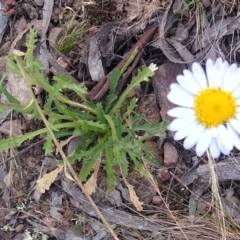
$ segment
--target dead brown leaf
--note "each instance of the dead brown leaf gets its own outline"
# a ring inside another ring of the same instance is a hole
[[[19,78],[19,76],[11,71],[9,70],[7,70],[7,80],[8,78],[7,86],[9,93],[18,100],[22,105],[26,106],[30,103],[31,99],[30,95],[29,94],[29,90],[26,82],[23,78]],[[20,32],[16,37],[12,43],[9,50],[9,53],[12,53],[18,41],[22,39],[25,33],[27,33],[31,25],[28,25],[26,29]]]
[[[2,133],[9,136],[21,136],[22,134],[22,132],[25,128],[26,130],[26,124],[24,124],[21,120],[17,119],[15,120],[9,121],[5,121],[0,127],[0,133]]]
[[[24,16],[23,16],[15,22],[14,27],[15,33],[16,35],[23,31],[27,28],[27,22]]]
[[[88,180],[84,185],[85,191],[86,189],[87,194],[91,196],[94,192],[95,193],[97,185],[97,177],[100,166],[101,161],[101,157],[99,157],[96,161],[93,167],[94,171],[91,176]]]
[[[41,193],[45,193],[45,191],[50,189],[50,187],[55,180],[58,174],[62,172],[63,168],[63,166],[57,166],[59,167],[54,170],[46,174],[40,179],[37,180],[36,190]]]
[[[195,52],[202,48],[207,47],[205,46],[211,45],[216,41],[218,42],[223,37],[227,35],[233,34],[235,30],[239,29],[240,25],[240,16],[236,16],[238,17],[230,17],[223,19],[221,19],[213,23],[211,27],[206,28],[201,35],[197,38],[195,40],[193,44],[192,51]]]
[[[168,101],[167,96],[170,90],[170,84],[176,82],[176,76],[182,74],[182,72],[185,68],[185,65],[183,64],[174,63],[168,62],[169,63],[165,63],[159,67],[152,79],[155,94],[161,109],[160,114],[163,119],[172,120],[167,114],[167,111],[174,107],[174,105]]]
[[[41,42],[39,59],[42,63],[46,72],[46,69],[48,72],[49,66],[48,57],[45,53],[44,49],[47,48],[47,44],[46,41],[47,37],[47,33],[51,18],[52,14],[53,6],[54,1],[52,0],[44,0],[43,12],[42,29]]]
[[[61,149],[71,141],[75,136],[72,136],[63,141],[60,141],[59,144],[61,148]],[[59,153],[59,149],[57,147],[56,151],[56,155]]]
[[[160,48],[166,57],[171,61],[177,63],[184,63],[177,51],[166,41],[165,36],[168,29],[170,25],[172,25],[175,20],[176,17],[173,12],[173,7],[172,0],[169,0],[169,4],[164,12],[159,25],[158,33],[159,33],[154,42],[150,45],[157,48]]]
[[[80,144],[82,144],[83,140],[83,138],[79,136],[78,137],[74,137],[73,140],[72,138],[67,147],[67,156],[72,156],[75,152],[75,151]]]
[[[194,57],[188,49],[183,45],[179,42],[175,40],[170,38],[166,38],[166,41],[173,46],[178,53],[180,55],[184,62],[189,63],[190,63],[194,62],[195,58]]]
[[[30,96],[28,87],[26,81],[22,78],[21,78],[14,73],[9,70],[8,71],[8,84],[9,90],[11,95],[17,99],[22,105],[26,106],[31,102],[31,98]]]
[[[5,175],[4,180],[3,180],[7,187],[10,188],[12,186],[13,182],[13,171],[10,169],[8,173]]]
[[[55,28],[51,28],[48,36],[50,46],[53,47],[55,46],[56,42],[58,39],[59,34],[64,30],[62,27],[53,27]]]
[[[67,69],[69,67],[70,61],[70,60],[63,56],[61,56],[57,59],[57,63],[64,69]],[[57,74],[58,73],[56,69],[53,67],[51,67],[50,70],[53,74]]]
[[[133,186],[127,182],[126,178],[122,176],[125,184],[126,184],[127,187],[129,191],[130,195],[131,202],[132,202],[135,207],[136,207],[137,211],[141,211],[143,210],[143,206],[142,206],[144,203],[140,201],[138,196],[137,196]]]
[[[106,54],[108,49],[106,49],[106,45],[108,37],[108,34],[111,29],[115,28],[120,24],[116,22],[111,22],[103,25],[98,33],[91,39],[89,47],[88,60],[88,64],[89,72],[93,81],[95,81],[99,82],[105,75],[105,71],[103,67],[102,60],[102,54]]]
[[[240,200],[235,196],[234,197],[234,192],[233,188],[228,188],[230,189],[226,189],[226,197],[222,198],[223,206],[224,210],[228,216],[232,217],[233,218],[239,223],[240,223],[240,207],[239,209],[240,204]]]

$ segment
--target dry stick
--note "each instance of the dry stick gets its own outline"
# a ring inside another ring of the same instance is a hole
[[[158,28],[154,27],[145,32],[141,38],[139,40],[126,55],[124,58],[115,68],[121,70],[124,65],[134,52],[134,51],[139,50],[139,52],[137,56],[136,58],[140,58],[138,56],[142,56],[143,52],[144,51],[141,51],[152,38],[154,35],[157,29]],[[90,91],[87,97],[92,101],[97,100],[99,100],[108,90],[109,85],[109,81],[112,71],[109,73],[101,79],[97,85]]]
[[[17,62],[22,76],[28,85],[31,96],[32,99],[49,133],[62,158],[64,162],[64,168],[66,172],[66,167],[67,167],[79,187],[85,195],[87,199],[91,204],[93,207],[95,211],[115,240],[119,240],[117,236],[113,230],[100,211],[90,196],[85,189],[85,188],[78,178],[77,174],[76,173],[69,162],[59,143],[56,138],[52,130],[50,125],[40,107],[37,101],[31,88],[31,86],[27,76],[26,75],[21,63],[21,59],[17,56],[15,56],[15,58]]]

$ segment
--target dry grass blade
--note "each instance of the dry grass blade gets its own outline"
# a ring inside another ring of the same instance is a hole
[[[226,227],[224,211],[222,201],[220,195],[218,180],[215,170],[214,161],[209,152],[207,152],[208,159],[208,163],[211,174],[211,187],[213,199],[212,199],[214,207],[215,205],[216,207],[216,215],[217,215],[223,240],[227,239]]]

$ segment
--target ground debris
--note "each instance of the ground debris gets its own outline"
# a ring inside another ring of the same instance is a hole
[[[123,211],[112,208],[102,204],[98,204],[98,206],[106,220],[110,223],[116,224],[122,226],[127,226],[130,228],[142,230],[157,231],[159,231],[164,227],[162,226],[151,221],[151,222],[147,221],[147,219],[142,219],[139,217],[137,217]],[[96,214],[91,205],[87,202],[85,197],[78,188],[74,186],[75,185],[67,180],[62,179],[61,183],[64,190],[65,191],[75,200],[71,202],[76,206],[74,207],[76,207],[84,210],[88,215],[92,216],[96,216]]]
[[[53,0],[16,1],[6,0],[1,2],[4,7],[0,20],[1,58],[16,48],[24,52],[26,49],[25,42],[30,26],[37,28],[38,38],[37,46],[33,57],[41,59],[44,66],[44,79],[54,85],[53,75],[66,75],[77,87],[83,83],[89,92],[87,101],[104,102],[109,88],[109,80],[114,69],[122,69],[137,48],[138,53],[120,79],[115,93],[119,96],[142,65],[157,64],[158,69],[146,85],[140,84],[128,99],[137,98],[137,106],[133,111],[143,115],[148,122],[155,123],[171,119],[166,112],[173,107],[167,99],[170,84],[176,82],[176,76],[183,73],[183,69],[190,68],[194,60],[205,64],[205,59],[222,57],[232,62],[240,63],[239,24],[239,8],[236,4],[221,0],[213,1],[208,0],[198,1],[151,1],[143,0],[135,2],[114,0],[110,1],[85,1],[69,0],[65,1]],[[205,157],[198,159],[193,152],[184,150],[181,142],[174,141],[170,131],[166,140],[153,136],[144,143],[153,149],[158,165],[150,167],[145,163],[149,176],[133,175],[134,169],[129,165],[129,176],[125,180],[121,176],[121,169],[114,169],[116,178],[114,191],[109,191],[102,166],[104,159],[100,159],[92,172],[83,184],[114,231],[124,239],[151,239],[154,235],[155,239],[220,239],[219,228],[211,201],[213,197],[208,185],[211,178],[208,164],[203,164]],[[61,158],[58,152],[54,152],[52,156],[44,156],[42,145],[34,146],[39,141],[44,141],[44,135],[26,142],[22,146],[10,149],[8,153],[2,153],[0,169],[1,208],[0,215],[0,239],[24,239],[26,235],[38,237],[35,233],[41,231],[43,235],[58,239],[110,239],[110,234],[103,226],[91,205],[80,190],[61,173]],[[215,170],[221,189],[221,199],[224,211],[232,219],[227,224],[228,239],[238,239],[240,218],[239,203],[239,167],[240,162],[237,149],[230,157],[216,163]],[[87,20],[82,39],[69,54],[62,55],[55,46],[60,34],[70,23],[72,16],[77,24]],[[0,114],[0,137],[22,136],[29,131],[20,120],[22,116],[12,112],[10,121],[9,111]],[[2,81],[2,85],[24,105],[28,105],[30,100],[24,80],[17,75],[7,72],[7,78]],[[59,141],[66,155],[70,157],[81,149],[81,145],[86,143],[86,138],[75,135],[69,136],[66,130]],[[44,107],[45,101],[48,97],[43,88],[36,92],[37,85],[34,92],[38,98],[39,104]],[[79,160],[73,165],[76,172],[84,166]],[[1,64],[1,77],[5,72],[5,64]],[[6,101],[5,95],[1,92],[1,102]],[[67,103],[62,108],[71,111]],[[40,130],[42,124],[30,130]],[[25,200],[30,200],[32,205],[28,207]],[[40,192],[33,190],[37,183]],[[67,89],[63,94],[71,94],[71,90]],[[8,232],[2,229],[13,229]],[[42,180],[36,180],[42,175]],[[138,215],[136,209],[142,212]]]
[[[4,0],[4,7],[3,11],[4,15],[9,15],[9,16],[17,14],[21,14],[22,12],[22,10],[18,3],[14,0]]]

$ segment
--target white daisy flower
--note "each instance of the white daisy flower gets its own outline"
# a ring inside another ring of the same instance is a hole
[[[182,75],[177,76],[177,83],[170,84],[170,92],[167,97],[169,101],[179,106],[168,111],[168,115],[176,118],[172,122],[168,127],[170,131],[177,131],[173,139],[177,140],[185,139],[183,144],[185,149],[189,149],[196,145],[196,154],[201,157],[208,148],[213,158],[217,158],[221,153],[228,155],[234,146],[240,150],[240,140],[239,136],[240,132],[240,68],[235,64],[230,65],[225,61],[218,57],[215,63],[209,58],[206,63],[206,73],[199,63],[193,63],[192,67],[192,71],[184,70]]]

